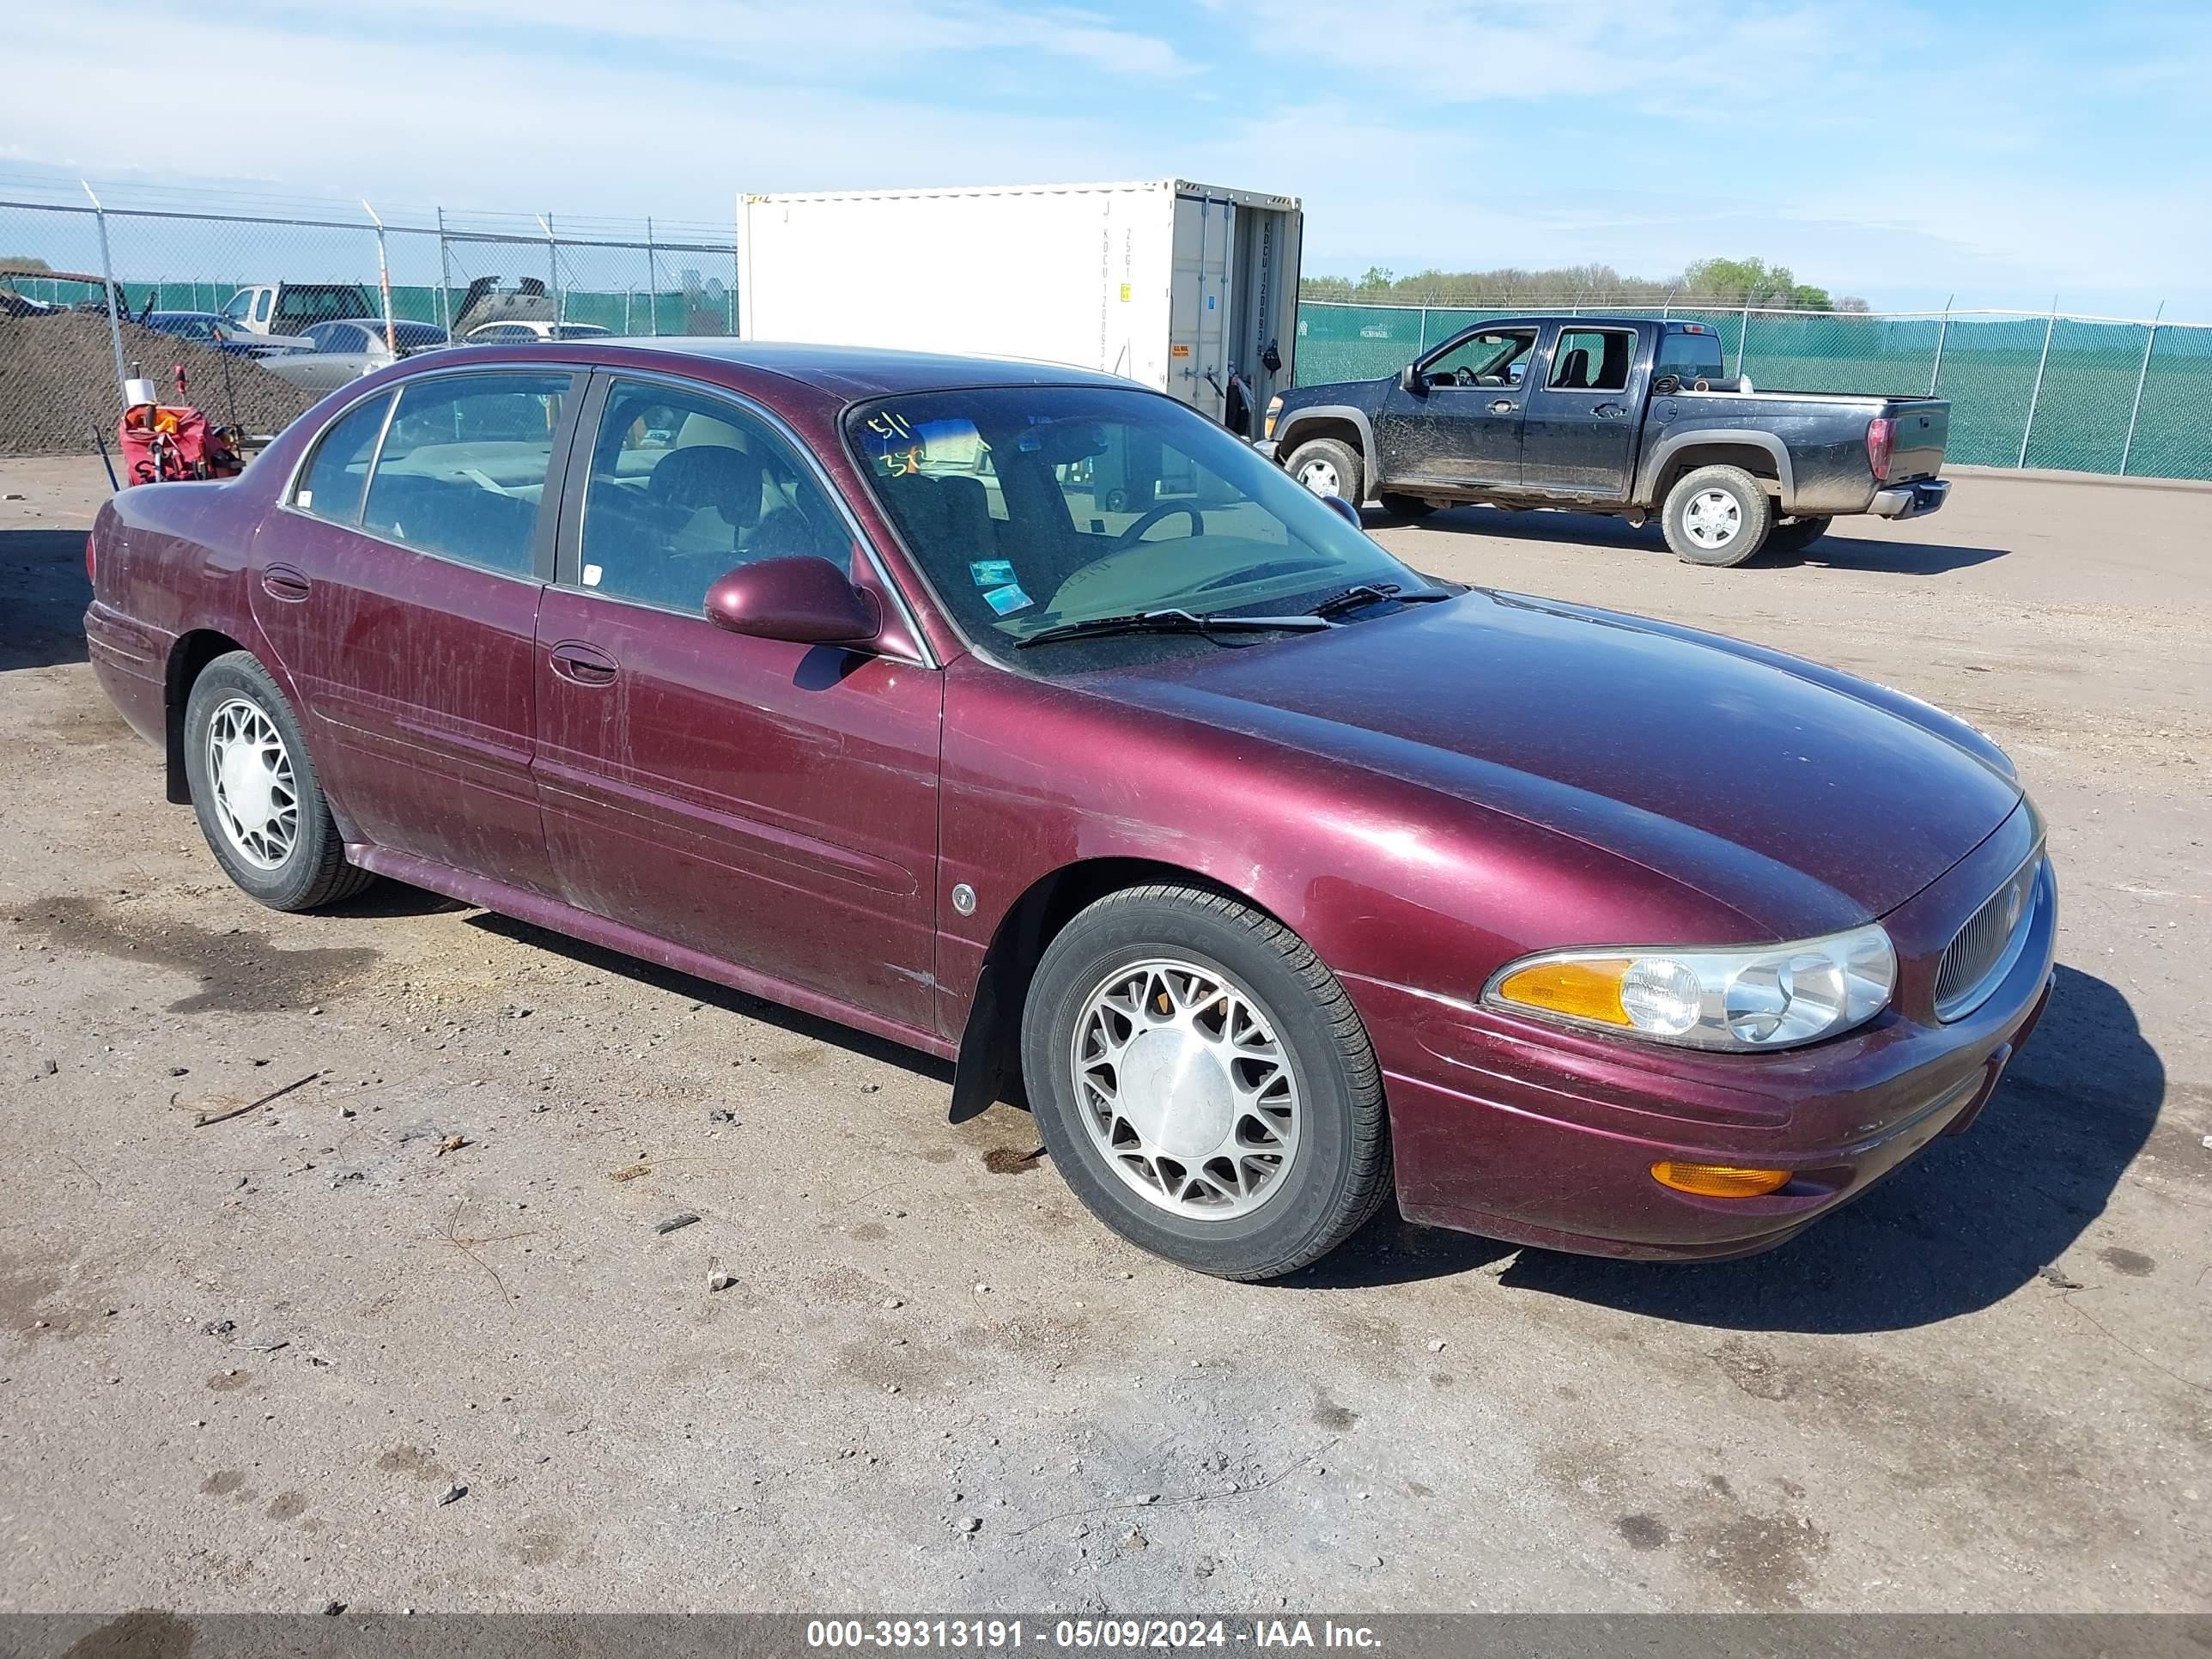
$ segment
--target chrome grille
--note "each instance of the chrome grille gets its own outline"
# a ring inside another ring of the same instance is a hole
[[[1945,950],[1937,973],[1934,993],[1937,1018],[1949,1022],[1971,1012],[1991,994],[2023,947],[2034,915],[2036,890],[2044,860],[2040,848],[1965,922]]]

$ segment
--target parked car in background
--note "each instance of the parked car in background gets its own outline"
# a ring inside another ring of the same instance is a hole
[[[1706,565],[1738,565],[1767,546],[1791,551],[1810,544],[1840,515],[1911,518],[1940,509],[1949,487],[1941,480],[1950,406],[1942,398],[1753,391],[1748,381],[1725,376],[1719,338],[1709,325],[1649,319],[1578,317],[1487,320],[1447,339],[1389,380],[1297,386],[1270,401],[1261,448],[1311,489],[1414,515],[1459,502],[1622,515],[1636,525],[1659,515],[1668,545],[1683,560]]]
[[[318,393],[329,392],[396,360],[386,339],[386,324],[382,319],[348,319],[314,324],[305,331],[307,349],[269,356],[263,366],[297,386]],[[395,320],[392,327],[402,357],[447,344],[447,333],[432,324]]]
[[[177,337],[200,342],[234,356],[264,357],[283,353],[313,349],[313,343],[304,337],[251,334],[234,330],[222,313],[189,311],[153,311],[138,319],[143,325]]]
[[[368,288],[357,283],[274,283],[254,284],[238,289],[222,309],[228,325],[242,332],[273,335],[303,335],[310,325],[324,321],[368,317],[380,309]]]
[[[376,373],[295,422],[235,482],[134,487],[102,506],[88,546],[89,659],[128,723],[167,753],[170,799],[192,803],[216,860],[245,892],[281,910],[331,904],[382,873],[953,1059],[956,1107],[1024,1090],[1057,1170],[1107,1224],[1167,1259],[1231,1278],[1279,1276],[1322,1257],[1395,1192],[1407,1217],[1545,1247],[1635,1257],[1720,1258],[1778,1244],[1980,1111],[2049,994],[2057,902],[2042,822],[2002,752],[1966,723],[1906,696],[1765,648],[1606,611],[1434,583],[1197,410],[1109,375],[1046,365],[818,347],[678,339],[438,352]]]
[[[597,325],[554,322],[548,320],[512,319],[482,324],[470,330],[459,343],[469,344],[516,344],[552,341],[580,341],[615,337],[612,330]]]

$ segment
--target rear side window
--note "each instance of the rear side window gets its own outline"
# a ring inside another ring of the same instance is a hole
[[[494,373],[427,377],[405,383],[374,467],[362,517],[363,528],[387,540],[498,574],[522,576],[533,574],[535,533],[562,411],[573,384],[568,374]]]
[[[1553,351],[1550,387],[1567,391],[1619,392],[1626,388],[1635,335],[1623,331],[1571,329],[1561,331]]]
[[[344,414],[325,432],[295,485],[290,505],[332,522],[351,526],[360,522],[364,491],[379,435],[382,433],[392,398],[389,395],[373,398]]]

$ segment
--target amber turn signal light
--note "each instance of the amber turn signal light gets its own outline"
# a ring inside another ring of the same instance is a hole
[[[1673,1189],[1698,1195],[1723,1198],[1748,1198],[1771,1194],[1788,1184],[1790,1171],[1663,1159],[1650,1165],[1650,1173],[1659,1183]]]

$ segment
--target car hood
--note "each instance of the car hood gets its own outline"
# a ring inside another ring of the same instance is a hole
[[[1992,834],[2021,800],[1994,747],[1937,709],[1806,662],[1635,617],[1480,591],[1337,629],[1114,672],[1091,683],[1115,698],[1420,785],[1443,796],[1528,821],[1628,858],[1703,892],[1780,937],[1802,936],[1881,916],[1913,896]]]

